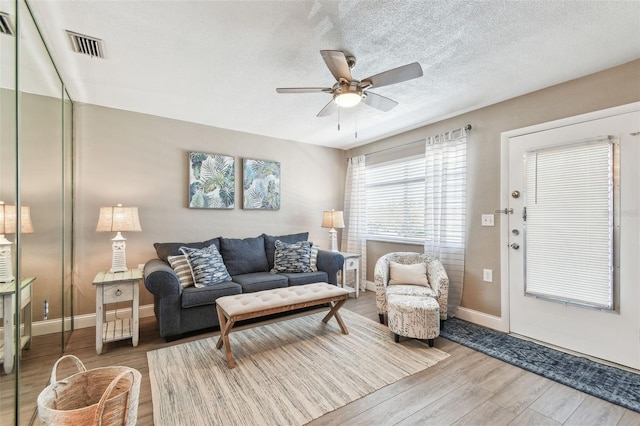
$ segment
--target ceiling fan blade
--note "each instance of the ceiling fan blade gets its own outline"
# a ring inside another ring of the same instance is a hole
[[[371,86],[376,88],[393,84],[417,78],[423,76],[423,72],[419,63],[415,62],[394,69],[388,70],[378,74],[369,77],[362,80],[363,83],[367,82],[371,83]]]
[[[304,88],[276,88],[276,92],[279,93],[313,93],[320,92],[331,93],[332,89],[330,88],[311,87],[308,87]]]
[[[362,102],[372,107],[380,110],[384,112],[388,112],[389,111],[399,104],[397,102],[383,96],[370,92],[366,92],[367,96],[363,98]]]
[[[327,66],[334,77],[338,81],[342,78],[348,81],[352,80],[350,69],[346,58],[343,52],[334,50],[321,50],[320,52]]]
[[[337,109],[337,105],[332,99],[317,115],[317,117],[324,117],[332,115]]]

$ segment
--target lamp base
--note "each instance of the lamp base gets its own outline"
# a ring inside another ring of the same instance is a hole
[[[0,282],[4,283],[14,281],[15,278],[12,273],[12,243],[3,236],[5,235],[0,235]]]
[[[125,239],[119,231],[116,236],[112,240],[112,264],[110,272],[124,272],[128,270],[126,263],[126,251],[125,253],[126,246]]]
[[[336,252],[338,252],[337,235],[337,231],[333,228],[331,228],[329,232],[330,236],[331,251]]]

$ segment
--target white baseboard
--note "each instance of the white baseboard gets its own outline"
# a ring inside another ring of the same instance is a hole
[[[463,307],[459,307],[456,316],[461,319],[479,325],[483,326],[500,331],[505,332],[509,332],[508,325],[506,325],[502,317],[499,317],[470,309]]]
[[[52,319],[54,320],[37,321],[32,324],[32,335],[35,336],[57,333],[61,332],[62,323],[62,319]],[[95,313],[79,315],[74,317],[74,325],[76,329],[95,327],[96,321]],[[139,312],[140,318],[154,316],[153,305],[139,306]],[[131,316],[131,308],[125,308],[123,309],[118,309],[117,315]],[[109,320],[115,317],[117,311],[107,311],[107,319]],[[67,321],[64,323],[68,324],[71,322]]]
[[[366,286],[365,287],[367,291],[371,291],[375,292],[376,288],[375,287],[375,283],[367,280],[366,282]]]

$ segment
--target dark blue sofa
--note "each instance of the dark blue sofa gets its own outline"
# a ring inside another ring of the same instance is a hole
[[[144,266],[144,282],[146,287],[154,296],[154,311],[159,327],[160,335],[167,340],[179,338],[184,333],[219,326],[215,302],[218,297],[317,282],[326,282],[337,285],[337,272],[343,267],[344,257],[336,252],[319,250],[317,258],[317,272],[289,273],[270,273],[273,263],[276,240],[291,243],[308,240],[308,232],[278,236],[262,235],[254,238],[234,239],[220,237],[201,242],[189,243],[154,243],[158,258],[149,260]],[[176,274],[167,261],[168,256],[181,254],[179,247],[203,248],[215,243],[233,280],[203,288],[190,287],[182,288]]]

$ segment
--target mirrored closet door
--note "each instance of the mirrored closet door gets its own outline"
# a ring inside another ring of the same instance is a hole
[[[0,124],[0,202],[0,222],[6,240],[0,239],[0,284],[3,300],[2,316],[3,320],[2,335],[3,354],[0,369],[0,416],[3,425],[30,424],[35,411],[37,392],[47,386],[52,360],[62,353],[72,330],[72,232],[73,204],[72,189],[73,127],[72,118],[73,106],[29,10],[28,3],[22,0],[0,0],[0,8],[3,31],[0,35]],[[9,253],[11,259],[4,258],[2,253]],[[10,264],[11,274],[5,273]]]

